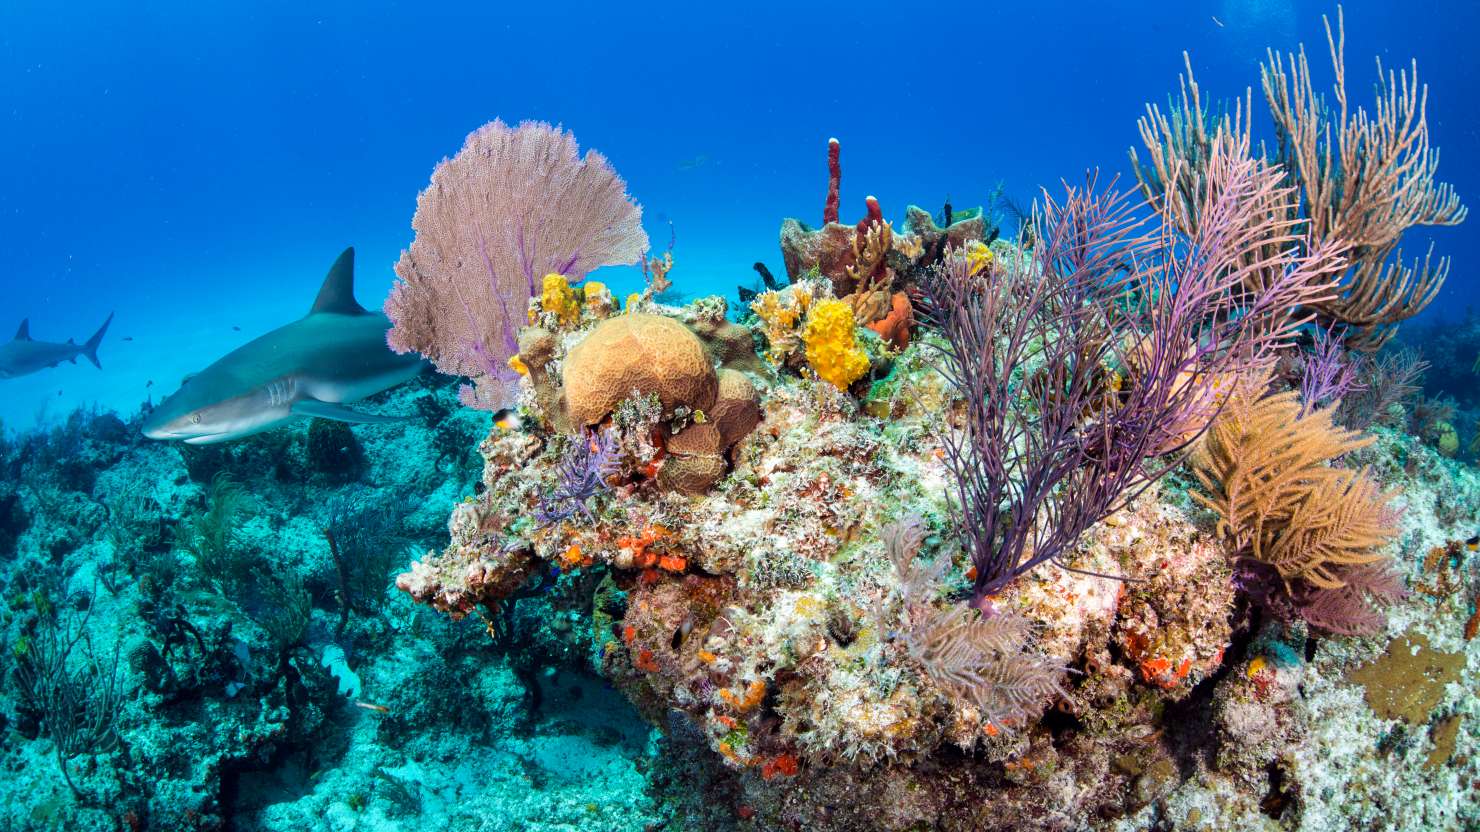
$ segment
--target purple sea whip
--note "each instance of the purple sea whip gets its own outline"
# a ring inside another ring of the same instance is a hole
[[[922,282],[928,316],[944,338],[939,368],[966,403],[959,430],[947,430],[943,444],[954,481],[957,532],[976,569],[971,604],[985,609],[987,598],[1038,565],[1061,558],[1087,529],[1122,507],[1181,461],[1183,450],[1201,434],[1240,375],[1267,368],[1301,323],[1290,311],[1327,293],[1336,253],[1326,246],[1298,255],[1295,223],[1270,209],[1283,197],[1277,171],[1249,157],[1247,145],[1228,137],[1211,160],[1195,236],[1178,236],[1171,215],[1152,230],[1125,193],[1098,189],[1094,176],[1059,202],[1047,197],[1035,220],[1039,242],[1019,258],[1007,258],[988,274],[975,274],[965,258],[949,257]],[[1272,245],[1283,253],[1274,277],[1252,293],[1245,288],[1249,270],[1272,265],[1254,255]]]

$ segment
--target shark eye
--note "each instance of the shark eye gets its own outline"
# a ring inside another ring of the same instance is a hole
[[[192,422],[195,424],[199,424],[201,421],[201,415],[198,413],[192,415]]]

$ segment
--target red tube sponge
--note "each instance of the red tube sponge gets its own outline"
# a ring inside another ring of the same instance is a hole
[[[829,179],[828,192],[824,212],[824,223],[835,223],[839,221],[840,184],[841,177],[840,154],[840,144],[837,138],[830,138],[828,142],[828,159]]]

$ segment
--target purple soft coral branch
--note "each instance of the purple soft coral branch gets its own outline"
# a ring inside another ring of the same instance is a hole
[[[541,528],[566,520],[580,512],[589,523],[596,520],[587,503],[593,497],[609,488],[607,480],[620,471],[620,449],[610,431],[583,432],[575,439],[557,469],[558,482],[550,494],[541,498],[534,515]]]
[[[1317,329],[1314,338],[1314,345],[1310,354],[1305,357],[1300,384],[1301,414],[1302,418],[1312,410],[1345,398],[1349,393],[1358,392],[1365,389],[1365,385],[1358,379],[1356,365],[1347,358],[1341,339],[1334,337],[1327,329]]]
[[[941,371],[965,401],[964,430],[945,436],[947,462],[954,475],[959,534],[975,565],[974,606],[1039,564],[1059,559],[1088,528],[1126,504],[1174,467],[1222,405],[1213,392],[1238,372],[1267,364],[1297,324],[1288,311],[1326,288],[1321,276],[1334,258],[1328,248],[1287,264],[1261,285],[1250,280],[1252,270],[1272,267],[1250,253],[1287,240],[1290,226],[1263,208],[1277,188],[1278,176],[1244,155],[1226,152],[1213,160],[1199,231],[1191,240],[1174,237],[1168,221],[1159,232],[1145,233],[1126,194],[1098,190],[1092,177],[1084,189],[1070,189],[1062,205],[1048,198],[1036,222],[1040,241],[1025,261],[1010,260],[989,276],[974,275],[964,260],[952,257],[924,280],[925,313],[946,336]],[[1104,375],[1117,365],[1133,376],[1114,398],[1107,392]]]

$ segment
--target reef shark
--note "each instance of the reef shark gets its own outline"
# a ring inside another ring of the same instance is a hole
[[[65,344],[35,340],[29,334],[29,318],[22,321],[15,336],[11,341],[0,346],[0,379],[15,378],[57,365],[63,361],[70,361],[75,364],[79,355],[85,357],[96,367],[101,368],[97,354],[97,349],[113,317],[112,312],[95,333],[83,345],[77,345],[70,338]]]
[[[366,311],[354,298],[353,247],[344,250],[330,269],[308,315],[241,346],[198,373],[187,377],[178,391],[162,401],[146,419],[142,429],[146,437],[163,440],[181,440],[188,444],[213,444],[247,436],[305,417],[317,417],[355,423],[381,423],[403,421],[402,417],[367,414],[343,406],[410,380],[427,365],[419,356],[394,354],[385,343],[390,321],[383,313]]]

